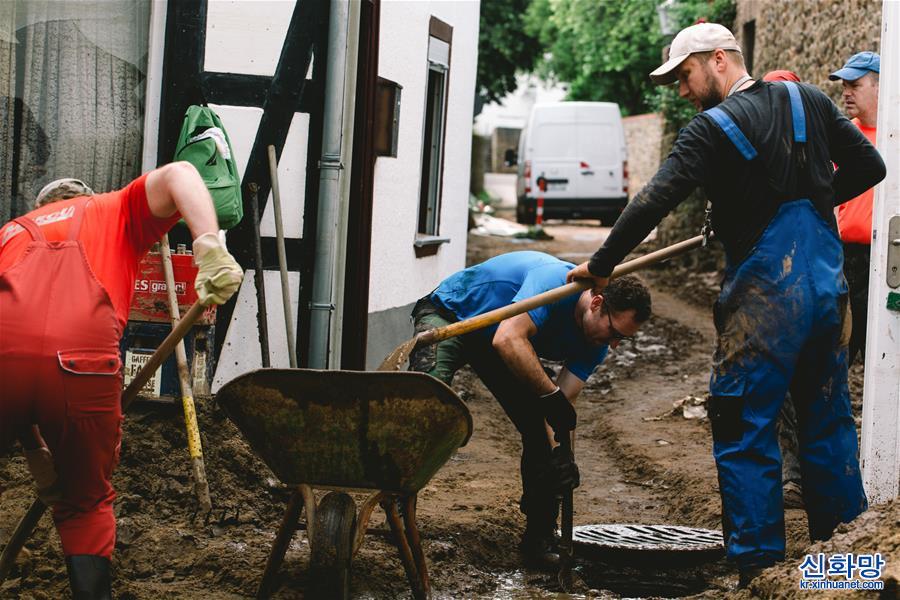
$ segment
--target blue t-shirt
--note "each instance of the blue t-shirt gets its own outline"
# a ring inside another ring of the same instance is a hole
[[[443,281],[431,295],[431,300],[454,314],[458,319],[464,320],[566,284],[566,273],[576,266],[541,252],[523,251],[504,254],[458,272]],[[575,294],[549,305],[527,311],[538,331],[530,340],[538,356],[550,360],[563,362],[569,371],[584,381],[605,358],[608,351],[608,345],[597,346],[590,343],[577,325],[574,314],[579,294]],[[492,338],[499,325],[494,325],[481,331]]]

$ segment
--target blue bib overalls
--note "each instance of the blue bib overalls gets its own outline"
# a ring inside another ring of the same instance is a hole
[[[842,246],[836,234],[806,198],[783,203],[752,250],[739,264],[729,264],[713,313],[718,337],[710,383],[710,415],[723,509],[723,526],[728,556],[742,567],[767,566],[784,559],[785,542],[780,453],[775,423],[788,390],[796,405],[803,491],[811,539],[828,539],[837,524],[850,521],[867,508],[859,467],[856,429],[850,407],[847,377],[847,347],[842,335],[848,291],[842,272]],[[706,111],[748,161],[756,158],[756,150],[728,114],[718,107]],[[805,115],[798,88],[789,82],[795,148],[807,141]]]

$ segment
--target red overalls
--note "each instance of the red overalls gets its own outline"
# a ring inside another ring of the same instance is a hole
[[[92,272],[78,236],[88,198],[75,204],[67,241],[48,242],[34,221],[25,216],[15,219],[33,238],[19,261],[0,275],[0,448],[5,448],[18,436],[37,424],[52,453],[64,498],[53,506],[53,515],[65,555],[111,556],[115,541],[114,492],[109,479],[117,462],[121,435],[121,364],[118,345],[122,333],[110,298]]]

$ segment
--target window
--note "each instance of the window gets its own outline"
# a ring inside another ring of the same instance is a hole
[[[753,74],[755,41],[755,20],[751,20],[744,23],[742,32],[743,52],[746,68],[748,73]]]
[[[97,193],[118,189],[140,174],[143,134],[144,90],[151,0],[127,2],[82,2],[71,0],[52,2],[0,1],[0,224],[31,209],[36,193],[48,182],[61,177],[75,177],[86,181]]]
[[[432,18],[428,43],[427,78],[423,130],[423,151],[417,236],[416,246],[441,243],[449,240],[439,238],[443,160],[445,136],[447,95],[450,59],[450,35],[452,28],[436,19]]]

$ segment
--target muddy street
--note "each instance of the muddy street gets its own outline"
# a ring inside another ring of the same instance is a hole
[[[719,529],[720,506],[707,419],[686,417],[675,401],[705,397],[714,334],[707,307],[677,297],[656,282],[665,272],[650,273],[654,315],[632,343],[623,343],[591,377],[578,401],[579,419],[575,448],[582,484],[575,492],[575,524],[610,523],[674,524]],[[126,419],[120,467],[115,476],[119,530],[114,564],[114,590],[117,598],[139,600],[165,598],[253,598],[289,493],[249,448],[211,398],[197,402],[214,510],[211,515],[197,514],[180,412],[174,407],[142,406]],[[474,435],[419,494],[418,515],[435,598],[557,598],[556,575],[521,569],[516,547],[525,523],[519,511],[519,437],[500,407],[470,370],[460,372],[452,387],[472,411]],[[668,569],[663,565],[600,565],[579,560],[576,566],[576,597],[724,597],[737,582],[736,572],[721,560],[698,568]],[[0,597],[38,600],[65,597],[67,584],[59,543],[46,516],[9,579],[0,589]],[[354,562],[351,585],[354,598],[409,598],[409,590],[396,550],[383,535],[369,534]],[[587,258],[608,230],[592,224],[550,224],[553,240],[537,242],[470,235],[469,264],[500,253],[527,248],[547,251],[577,263]],[[22,459],[14,457],[0,469],[0,539],[4,541],[31,499],[30,481]],[[304,531],[296,533],[280,571],[275,598],[303,598],[310,548]],[[807,545],[804,512],[788,510],[788,556],[802,555]],[[766,597],[789,597],[797,578],[787,573],[769,580]],[[385,530],[383,514],[378,511],[369,526]],[[877,533],[871,533],[868,543],[878,543]],[[882,525],[873,518],[872,531]]]

